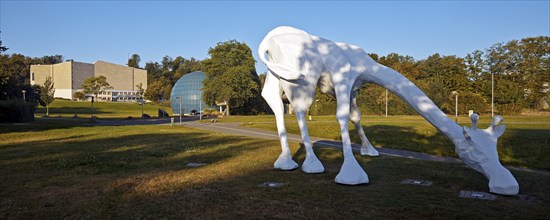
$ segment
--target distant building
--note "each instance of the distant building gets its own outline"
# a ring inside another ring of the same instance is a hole
[[[68,99],[73,99],[76,92],[81,91],[81,86],[85,79],[92,77],[105,76],[108,83],[114,88],[105,91],[98,95],[98,101],[135,101],[137,97],[138,88],[135,86],[141,83],[143,89],[147,90],[147,71],[142,69],[124,66],[103,61],[98,61],[93,64],[80,62],[68,61],[67,62],[50,65],[31,65],[30,69],[31,75],[31,85],[42,85],[48,76],[52,77],[54,83],[55,91],[54,97]]]
[[[203,109],[212,107],[206,105],[202,100],[202,95],[203,81],[206,77],[205,73],[197,71],[187,74],[180,78],[172,88],[172,91],[170,97],[171,107],[174,115],[180,115],[180,111],[182,115],[188,115],[194,113],[199,113]]]

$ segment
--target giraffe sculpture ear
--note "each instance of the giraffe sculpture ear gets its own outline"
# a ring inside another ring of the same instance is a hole
[[[477,124],[479,117],[479,115],[475,113],[474,113],[470,116],[472,123],[472,130],[476,131],[477,129]]]
[[[499,137],[503,134],[506,128],[506,125],[499,125],[501,126],[497,126],[493,127],[494,136],[498,138]]]
[[[491,124],[488,129],[488,130],[492,132],[494,136],[498,138],[499,137],[503,134],[506,128],[506,126],[504,125],[496,126],[503,121],[503,117],[499,115],[496,115],[493,120]]]

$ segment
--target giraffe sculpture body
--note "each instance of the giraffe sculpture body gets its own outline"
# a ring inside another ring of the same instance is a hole
[[[491,192],[507,195],[517,195],[520,187],[513,175],[499,163],[496,147],[497,139],[505,130],[505,126],[497,126],[503,119],[497,115],[488,129],[477,130],[477,115],[472,115],[473,128],[461,127],[444,114],[423,92],[405,77],[394,70],[376,62],[358,46],[327,40],[292,27],[282,26],[270,31],[259,46],[259,58],[268,68],[262,95],[275,114],[282,152],[274,164],[275,169],[290,170],[295,169],[299,166],[293,159],[289,148],[284,124],[283,107],[281,96],[284,92],[294,108],[307,156],[301,168],[305,173],[317,173],[324,172],[323,165],[314,154],[306,125],[305,114],[314,100],[315,90],[318,85],[323,92],[336,96],[337,105],[336,117],[340,127],[342,137],[344,161],[335,181],[342,184],[352,185],[369,183],[368,176],[353,156],[348,129],[348,120],[353,123],[362,140],[361,154],[366,155],[377,156],[378,152],[367,139],[360,123],[361,115],[355,102],[358,89],[365,83],[374,83],[386,88],[404,100],[428,121],[451,140],[455,146],[455,151],[465,164],[485,175],[489,180],[489,188]]]

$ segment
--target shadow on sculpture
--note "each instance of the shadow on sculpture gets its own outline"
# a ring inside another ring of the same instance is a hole
[[[353,45],[330,41],[294,28],[283,26],[270,31],[259,46],[259,58],[268,68],[262,95],[275,114],[277,127],[282,149],[282,152],[274,164],[274,168],[284,170],[296,169],[299,165],[293,160],[289,147],[284,122],[282,95],[286,95],[294,108],[306,153],[306,157],[301,169],[307,173],[324,173],[324,167],[314,153],[306,125],[305,114],[313,102],[317,85],[322,92],[335,96],[337,103],[336,117],[340,127],[342,137],[344,161],[335,181],[342,184],[353,185],[368,183],[369,177],[353,156],[348,128],[348,121],[353,122],[362,142],[361,155],[378,156],[378,152],[367,139],[360,123],[361,115],[356,103],[357,90],[365,83],[375,83],[391,91],[405,101],[435,127],[452,141],[455,146],[455,151],[463,162],[488,177],[490,192],[506,195],[517,195],[520,187],[513,175],[499,162],[496,146],[498,138],[504,133],[505,125],[497,126],[502,120],[502,116],[496,116],[488,129],[477,129],[478,115],[472,115],[472,128],[462,127],[449,118],[417,87],[409,80],[396,71],[376,62],[362,49]]]

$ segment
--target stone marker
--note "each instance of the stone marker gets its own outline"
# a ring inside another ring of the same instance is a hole
[[[185,166],[188,167],[200,167],[206,165],[206,163],[198,163],[193,162],[189,163]]]
[[[280,188],[284,186],[284,183],[276,182],[265,182],[260,185],[261,186],[269,188]]]
[[[433,185],[433,182],[429,181],[422,180],[406,179],[401,182],[403,184],[417,185],[420,186],[429,187]]]
[[[496,195],[484,192],[469,191],[465,191],[464,190],[460,191],[459,197],[464,198],[469,198],[485,200],[494,200],[498,197]]]

